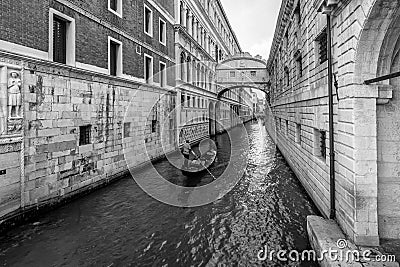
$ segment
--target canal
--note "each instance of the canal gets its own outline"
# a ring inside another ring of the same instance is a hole
[[[306,216],[319,213],[279,152],[275,150],[272,140],[267,136],[260,123],[251,123],[246,125],[250,145],[247,168],[243,176],[234,188],[222,198],[208,205],[194,208],[174,207],[160,202],[147,195],[130,176],[48,213],[29,223],[7,232],[0,237],[0,266],[263,266],[317,266],[312,263],[280,262],[276,259],[261,262],[257,258],[257,254],[261,247],[266,246],[271,249],[298,250],[310,249],[306,231]],[[186,178],[165,160],[155,164],[155,168],[160,171],[176,184],[195,187],[210,183],[212,178],[208,172],[194,182],[188,183]],[[226,133],[218,137],[219,163],[217,167],[221,165],[229,153],[224,150],[230,141]],[[144,168],[143,175],[148,171]]]

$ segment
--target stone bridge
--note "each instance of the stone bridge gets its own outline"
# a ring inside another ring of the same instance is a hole
[[[267,67],[267,63],[259,56],[253,57],[248,53],[241,53],[221,62],[216,68],[218,89],[218,100],[225,93],[230,90],[248,88],[261,90],[262,91],[269,95],[269,87]]]

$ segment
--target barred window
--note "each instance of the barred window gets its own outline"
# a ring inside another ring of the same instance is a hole
[[[321,156],[322,158],[326,159],[326,131],[320,131],[320,148]]]
[[[314,155],[324,160],[326,159],[327,155],[326,151],[327,149],[327,138],[326,131],[317,129],[314,129]]]
[[[316,41],[318,46],[318,50],[319,62],[321,64],[328,60],[327,55],[327,51],[328,47],[327,42],[327,34],[325,29],[317,38]]]
[[[79,144],[80,146],[87,145],[91,143],[91,125],[88,125],[84,126],[80,126],[80,135]]]

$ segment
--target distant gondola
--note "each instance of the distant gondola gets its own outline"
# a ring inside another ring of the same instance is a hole
[[[189,177],[194,176],[203,172],[206,172],[214,163],[216,159],[217,154],[216,150],[209,150],[198,158],[189,162],[187,167],[182,167],[182,174]]]

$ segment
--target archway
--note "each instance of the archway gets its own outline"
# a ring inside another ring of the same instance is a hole
[[[375,91],[378,97],[374,114],[367,110],[362,112],[374,115],[376,127],[369,126],[372,132],[376,129],[377,168],[376,179],[369,186],[370,190],[376,190],[376,202],[372,201],[374,194],[370,194],[371,201],[367,202],[371,209],[369,217],[378,221],[377,226],[380,238],[400,238],[400,212],[398,208],[400,204],[400,180],[399,176],[400,170],[400,97],[400,92],[398,88],[400,84],[400,77],[363,86],[363,90]],[[355,82],[361,84],[368,80],[400,71],[400,26],[400,1],[392,1],[376,0],[369,10],[369,14],[359,39],[355,67]],[[365,203],[364,196],[359,193],[356,204],[356,222],[363,220],[358,216],[363,205],[358,198]],[[357,184],[357,191],[361,191]]]
[[[234,85],[227,87],[225,87],[218,92],[217,98],[219,99],[227,92],[231,90],[240,89],[244,90],[245,89],[247,88],[252,89],[259,90],[263,92],[268,96],[269,94],[269,85],[267,84],[264,85],[259,87],[259,86],[249,84],[246,84],[242,85]]]

